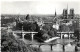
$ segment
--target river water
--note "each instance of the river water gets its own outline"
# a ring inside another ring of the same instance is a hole
[[[40,46],[41,50],[44,52],[63,52],[63,45],[61,44],[56,44],[52,46],[52,51],[51,50],[51,46],[49,45],[44,45]],[[68,44],[66,45],[65,46],[65,52],[75,52],[75,43],[74,45]],[[73,40],[65,39],[66,40],[58,39],[57,38],[56,42],[61,43],[63,43],[63,41],[69,43],[69,42],[73,42]],[[23,42],[27,44],[30,43],[34,43],[34,44],[39,42],[33,41],[33,42],[29,40],[23,39],[25,40],[19,39],[20,40],[25,41]],[[39,47],[39,45],[31,45],[34,47]],[[53,42],[54,44],[54,41]]]
[[[40,46],[40,47],[43,52],[63,52],[63,45],[59,44],[56,44],[52,46],[52,51],[51,50],[51,46],[49,45],[44,45]],[[66,45],[65,46],[65,52],[75,52],[75,44],[71,45],[72,44],[68,44]],[[26,44],[29,43],[34,43],[34,44],[39,42],[34,41],[34,42],[24,39],[24,41]],[[56,39],[56,42],[60,43],[64,43],[63,42],[63,40],[58,39],[57,41]],[[64,39],[64,42],[68,42],[67,43],[74,41],[72,40],[67,39],[65,41]],[[34,47],[39,47],[39,45],[31,45]]]

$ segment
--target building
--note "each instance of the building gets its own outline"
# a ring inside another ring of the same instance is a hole
[[[70,18],[73,19],[74,17],[74,9],[72,9],[74,8],[70,9]]]
[[[63,9],[63,18],[66,19],[67,19],[68,13],[67,9]]]

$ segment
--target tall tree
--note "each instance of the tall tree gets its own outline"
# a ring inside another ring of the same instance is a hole
[[[26,19],[27,21],[29,18],[29,14],[27,14]]]
[[[77,29],[75,30],[74,31],[74,36],[77,37],[78,42],[79,40],[79,35],[80,37],[79,32],[79,30]]]

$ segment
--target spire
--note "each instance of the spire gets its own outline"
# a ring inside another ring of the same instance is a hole
[[[55,10],[55,18],[56,16],[56,8]]]
[[[68,17],[68,3],[67,5],[67,19]]]
[[[67,5],[67,11],[68,9],[68,3]]]

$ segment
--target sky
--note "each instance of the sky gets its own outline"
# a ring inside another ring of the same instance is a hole
[[[1,4],[1,14],[54,14],[55,13],[55,9],[57,14],[62,14],[64,8],[65,9],[66,9],[68,4],[68,13],[70,9],[70,8],[74,8],[75,15],[76,14],[80,14],[80,2],[75,1],[77,2],[73,1],[69,2],[61,1],[62,2],[58,1],[60,2],[56,1],[14,1],[10,2],[6,1],[2,1]]]

